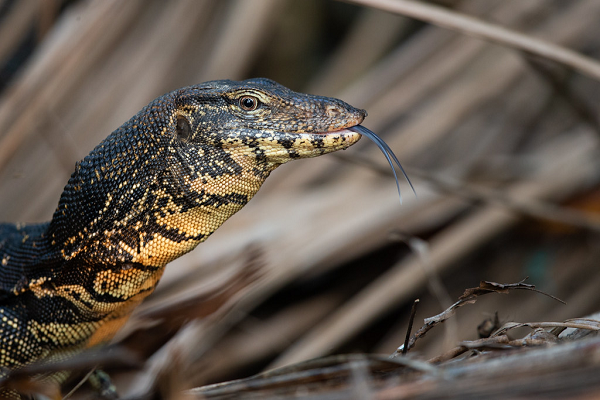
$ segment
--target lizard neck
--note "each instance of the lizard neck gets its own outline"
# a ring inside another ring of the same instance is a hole
[[[228,219],[246,205],[258,191],[265,180],[277,165],[256,162],[255,158],[231,152],[229,155],[231,159],[229,166],[235,165],[234,172],[212,176],[208,174],[195,175],[190,173],[180,174],[182,165],[172,161],[169,165],[169,173],[165,180],[169,183],[163,198],[168,199],[166,206],[160,208],[166,211],[157,216],[155,224],[161,227],[160,232],[179,232],[179,237],[160,234],[154,234],[151,240],[143,241],[132,261],[147,265],[164,265],[190,251],[204,241]],[[168,195],[168,191],[172,190],[174,180],[179,187],[177,196]]]
[[[145,266],[160,267],[190,251],[206,239],[224,222],[243,207],[256,193],[277,164],[258,159],[255,155],[240,151],[236,148],[221,148],[209,145],[184,146],[180,141],[158,141],[145,146],[154,150],[157,156],[150,165],[140,165],[140,158],[133,151],[116,164],[99,165],[91,159],[103,161],[112,159],[104,154],[107,146],[100,145],[79,164],[66,187],[49,229],[48,236],[65,260],[102,268],[111,268],[126,264],[140,264]],[[118,130],[106,140],[112,144],[126,141],[130,132],[126,130]],[[135,174],[136,185],[128,183],[130,173]],[[119,186],[119,179],[127,183]]]

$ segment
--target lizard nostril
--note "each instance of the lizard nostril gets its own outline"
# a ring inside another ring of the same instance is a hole
[[[342,113],[342,112],[337,106],[333,105],[327,105],[325,111],[327,116],[331,118],[335,118],[339,117]]]

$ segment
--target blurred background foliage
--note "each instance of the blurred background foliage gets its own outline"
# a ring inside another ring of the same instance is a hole
[[[385,139],[396,152],[416,186],[417,199],[403,181],[404,205],[399,205],[394,183],[379,151],[365,139],[342,154],[294,162],[275,171],[256,198],[198,249],[169,266],[156,293],[141,308],[119,340],[146,360],[175,345],[192,352],[194,363],[167,356],[160,378],[143,369],[112,374],[121,391],[139,389],[144,379],[174,379],[172,371],[187,371],[177,382],[184,388],[250,375],[268,367],[339,352],[392,353],[404,340],[411,301],[421,298],[416,324],[450,305],[463,290],[483,280],[514,282],[524,279],[568,302],[565,306],[531,292],[491,297],[459,312],[456,319],[428,335],[415,349],[425,357],[436,355],[461,340],[477,338],[477,326],[497,311],[500,321],[563,320],[597,311],[600,304],[599,129],[597,113],[600,93],[598,81],[547,59],[368,6],[325,0],[228,0],[120,1],[0,0],[0,220],[34,222],[49,220],[76,161],[152,99],[168,91],[207,80],[269,77],[297,91],[338,97],[370,113],[364,124]],[[446,0],[428,2],[599,58],[600,49],[600,2],[593,0]],[[178,330],[195,326],[193,339]],[[201,326],[187,324],[199,316]]]

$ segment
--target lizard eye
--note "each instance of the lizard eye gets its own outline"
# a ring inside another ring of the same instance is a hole
[[[244,96],[239,99],[239,105],[243,110],[248,111],[253,111],[257,109],[259,105],[259,101],[256,97],[250,96]]]

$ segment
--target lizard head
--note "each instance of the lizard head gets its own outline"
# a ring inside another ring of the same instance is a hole
[[[65,188],[49,230],[52,243],[61,247],[62,256],[66,259],[102,260],[109,265],[132,262],[156,266],[163,265],[195,247],[252,198],[273,169],[291,159],[312,157],[349,147],[360,139],[361,133],[355,130],[367,114],[337,99],[296,93],[268,79],[253,79],[240,82],[225,80],[213,81],[176,90],[156,99],[110,135],[79,163]]]
[[[293,159],[313,157],[349,147],[360,139],[361,135],[348,129],[360,124],[366,116],[366,112],[351,106],[338,99],[298,93],[291,90],[269,79],[258,78],[239,82],[226,80],[214,81],[182,89],[176,98],[177,112],[176,118],[177,134],[179,138],[187,143],[225,149],[231,153],[250,158],[268,170]]]

